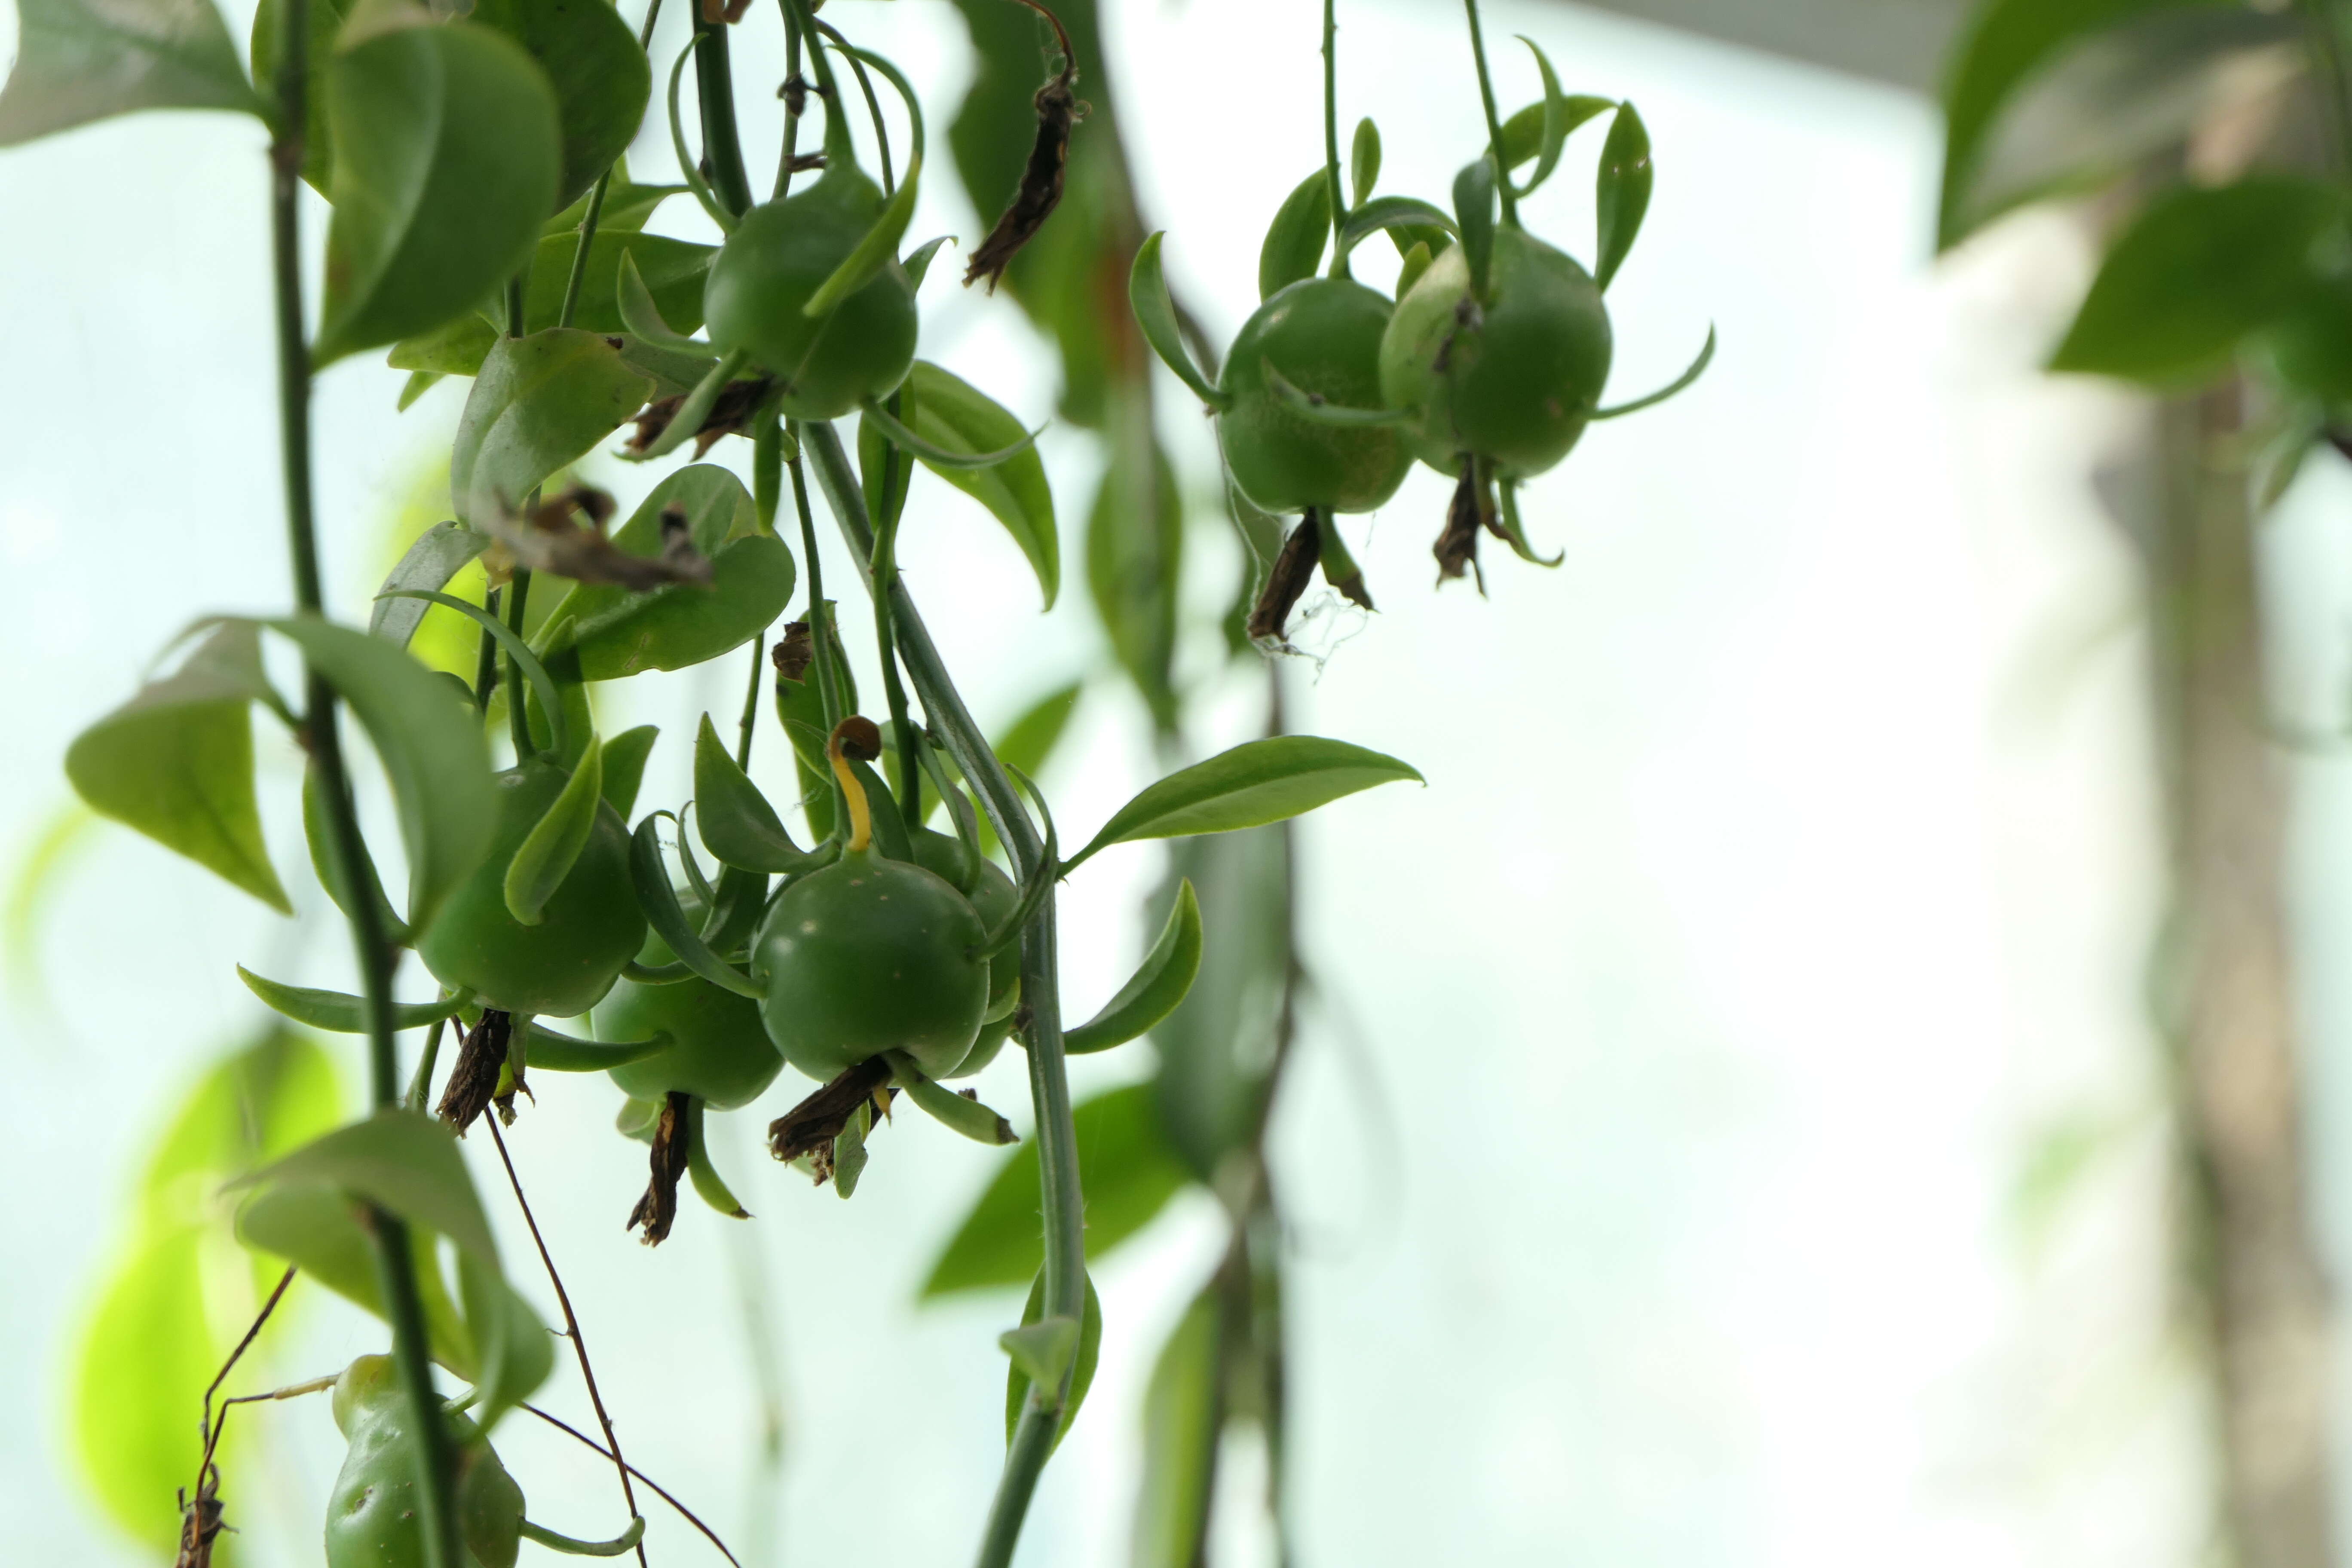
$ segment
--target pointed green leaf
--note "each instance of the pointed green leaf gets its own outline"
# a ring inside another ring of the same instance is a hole
[[[1097,1261],[1151,1221],[1191,1177],[1161,1131],[1150,1083],[1116,1089],[1080,1103],[1073,1109],[1074,1128],[1087,1188],[1087,1256]],[[971,1208],[931,1269],[919,1295],[927,1299],[973,1289],[1017,1286],[1036,1275],[1043,1263],[1043,1240],[1038,1217],[1042,1202],[1036,1142],[1032,1140],[1017,1147]]]
[[[705,1130],[707,1105],[698,1097],[688,1101],[689,1130],[688,1139],[688,1175],[696,1193],[710,1207],[725,1216],[739,1219],[751,1219],[750,1213],[727,1185],[711,1159]]]
[[[622,360],[621,351],[609,337],[573,329],[551,329],[521,339],[500,339],[488,353],[468,395],[451,455],[451,495],[460,521],[485,524],[505,510],[520,510],[532,489],[589,451],[646,403],[651,383]]]
[[[1158,1357],[1147,1388],[1143,1414],[1143,1486],[1136,1507],[1131,1568],[1192,1568],[1199,1561],[1208,1526],[1212,1484],[1223,1417],[1220,1315],[1213,1280],[1192,1303]]]
[[[1172,300],[1165,281],[1161,251],[1164,234],[1157,231],[1144,240],[1130,268],[1129,289],[1130,307],[1144,337],[1165,365],[1211,407],[1222,409],[1229,402],[1195,363],[1184,342]]]
[[[599,217],[598,232],[640,233],[660,205],[671,196],[688,194],[686,184],[638,184],[628,178],[625,159],[618,161],[614,180],[607,192]],[[576,232],[584,216],[589,198],[584,195],[542,225],[542,235]]]
[[[1066,1316],[1024,1321],[1022,1327],[1001,1333],[998,1342],[1013,1363],[1014,1373],[1027,1383],[1057,1387],[1075,1356],[1080,1335],[1080,1321]]]
[[[238,965],[236,973],[248,989],[270,1009],[291,1020],[325,1032],[361,1033],[366,1030],[364,1000],[358,996],[330,990],[292,986],[257,974]],[[463,1003],[455,997],[434,1003],[395,1004],[393,1008],[393,1026],[396,1030],[416,1027],[456,1016]]]
[[[1402,780],[1423,781],[1416,770],[1397,759],[1349,743],[1318,737],[1287,735],[1247,742],[1165,777],[1134,796],[1064,868],[1066,873],[1108,845],[1144,839],[1230,831],[1284,820],[1361,790]]]
[[[868,400],[864,408],[864,417],[887,442],[940,472],[977,470],[995,467],[1034,448],[1035,438],[1043,430],[1024,432],[1018,439],[1000,447],[971,451],[932,441],[897,419],[879,401]]]
[[[255,797],[250,705],[257,697],[275,703],[261,668],[257,631],[250,623],[226,622],[211,632],[173,675],[146,685],[127,703],[84,731],[68,749],[65,772],[87,805],[207,868],[284,914],[292,909],[268,854]]]
[[[0,93],[0,146],[13,145],[104,118],[147,109],[207,109],[238,110],[270,119],[270,107],[247,84],[226,26],[211,0],[19,0],[16,59]]]
[[[923,243],[902,258],[901,264],[915,289],[919,289],[927,276],[929,267],[940,247],[952,241],[953,236],[941,235]]]
[[[320,61],[335,152],[322,316],[314,358],[321,365],[351,353],[433,330],[493,294],[529,258],[542,218],[556,208],[562,152],[556,98],[544,73],[523,49],[498,33],[466,22],[437,24],[419,9],[409,25],[388,25],[351,41]]]
[[[900,94],[909,119],[911,146],[903,176],[874,226],[803,306],[803,315],[813,320],[825,316],[896,259],[914,211],[926,156],[926,132],[920,100],[906,77],[888,59],[866,49],[845,47],[844,53],[886,76]],[[838,105],[828,105],[828,115],[836,111]]]
[[[634,815],[634,807],[648,756],[658,736],[657,726],[645,725],[622,732],[604,744],[603,797],[625,821]]]
[[[1482,297],[1486,289],[1496,217],[1496,174],[1491,158],[1483,157],[1459,170],[1452,188],[1459,236],[1475,289]]]
[[[624,269],[634,270],[658,319],[665,319],[680,331],[690,331],[702,323],[702,287],[718,247],[663,236],[606,230],[600,226],[592,243],[572,327],[602,334],[635,331],[623,308]],[[576,232],[541,237],[531,263],[526,299],[526,327],[534,332],[557,326],[578,244]],[[718,356],[709,345],[686,340],[691,352],[708,360]]]
[[[1529,49],[1537,63],[1544,89],[1540,138],[1538,149],[1537,166],[1525,184],[1514,186],[1515,194],[1523,198],[1532,195],[1556,170],[1566,138],[1576,121],[1553,67],[1540,47],[1523,34],[1517,39]]]
[[[2310,289],[2320,269],[2322,243],[2342,244],[2347,204],[2336,187],[2299,178],[2259,175],[2222,187],[2179,187],[2158,197],[2114,243],[2073,325],[2050,363],[2053,370],[2114,376],[2159,387],[2189,384],[2221,369],[2247,337],[2279,319]]]
[[[476,714],[454,700],[438,676],[402,650],[352,628],[303,616],[261,623],[298,644],[311,667],[326,678],[365,728],[393,786],[410,869],[408,923],[412,929],[423,929],[446,893],[470,874],[487,851],[495,824],[496,805],[488,756]]]
[[[1370,199],[1377,184],[1382,160],[1381,139],[1376,124],[1370,117],[1360,119],[1353,138],[1350,161],[1350,187],[1352,206],[1360,208]]]
[[[478,1399],[469,1415],[485,1433],[494,1428],[501,1415],[536,1390],[554,1369],[554,1339],[534,1312],[506,1282],[495,1266],[461,1248],[457,1258],[457,1271],[467,1333],[478,1366],[474,1381]]]
[[[459,570],[488,548],[490,538],[453,521],[436,523],[418,537],[386,577],[372,609],[369,626],[370,633],[405,648],[425,615],[425,601],[388,596],[407,590],[440,591]]]
[[[1007,1120],[972,1097],[950,1089],[925,1076],[903,1052],[887,1052],[893,1068],[893,1081],[918,1107],[951,1130],[976,1142],[999,1146],[1020,1142]]]
[[[349,1193],[446,1237],[495,1270],[499,1266],[498,1247],[468,1173],[457,1150],[455,1133],[439,1121],[416,1111],[388,1108],[331,1132],[229,1184],[233,1189],[323,1184]]]
[[[1183,498],[1166,452],[1146,438],[1117,443],[1088,513],[1086,560],[1088,591],[1118,663],[1134,682],[1158,723],[1173,725],[1179,701],[1171,678],[1178,630],[1178,591],[1181,579],[1184,537]]]
[[[1198,901],[1190,879],[1181,882],[1179,893],[1163,930],[1136,972],[1116,995],[1087,1023],[1064,1032],[1064,1047],[1067,1054],[1086,1054],[1107,1049],[1144,1035],[1172,1012],[1183,1001],[1200,968],[1203,939]]]
[[[1071,1345],[1070,1384],[1055,1435],[1055,1448],[1066,1435],[1090,1387],[1098,1363],[1102,1325],[1099,1300],[1089,1276],[1086,1280],[1083,1317]],[[1032,1379],[1041,1372],[1058,1382],[1060,1367],[1045,1364],[1027,1366],[1013,1347],[1019,1337],[1043,1323],[1044,1284],[1042,1268],[1034,1280],[1024,1310],[1023,1328],[1007,1333],[999,1340],[1014,1360],[1008,1375],[1006,1404],[1006,1434],[1009,1442],[1029,1394]],[[1033,1341],[1024,1342],[1024,1349],[1050,1349]],[[1056,1323],[1068,1324],[1068,1319],[1055,1319]]]
[[[1297,185],[1279,208],[1261,245],[1258,277],[1261,299],[1268,299],[1286,286],[1316,275],[1332,232],[1331,193],[1327,171],[1319,168]]]
[[[1604,420],[1629,415],[1665,402],[1685,390],[1699,379],[1711,363],[1717,349],[1717,331],[1711,322],[1706,339],[1699,353],[1689,367],[1673,382],[1654,392],[1624,404],[1598,409],[1591,416],[1594,420]]]
[[[339,871],[329,816],[325,810],[319,770],[314,763],[306,767],[302,793],[303,826],[307,849],[317,880],[338,910],[350,916],[354,902]],[[372,852],[362,843],[359,878],[374,907],[383,928],[395,942],[407,940],[407,924],[385,894]]]
[[[566,753],[565,708],[555,680],[523,637],[487,607],[432,590],[404,588],[389,590],[383,597],[439,605],[465,616],[488,634],[521,672],[538,700],[540,713],[549,716],[553,733],[551,749],[560,754]]]
[[[809,868],[812,857],[795,844],[773,808],[728,752],[706,713],[698,731],[694,765],[695,812],[700,837],[710,852],[726,865],[760,872],[783,875]]]
[[[583,1039],[551,1030],[532,1018],[528,1024],[524,1045],[526,1064],[529,1069],[583,1073],[607,1071],[658,1054],[677,1043],[667,1033],[658,1033],[647,1039],[614,1042]]]
[[[934,473],[981,503],[1000,521],[1031,563],[1049,610],[1058,595],[1060,562],[1057,527],[1050,486],[1033,437],[1013,414],[963,380],[929,362],[917,361],[902,391],[909,407],[906,418],[919,440],[914,454]],[[877,469],[884,429],[870,412],[860,423],[859,447],[861,468]],[[984,467],[965,466],[978,455],[1004,455]]]
[[[1454,217],[1430,203],[1405,196],[1391,196],[1374,199],[1351,211],[1343,226],[1342,247],[1351,252],[1362,240],[1380,231],[1417,232],[1433,228],[1449,235],[1457,231]]]
[[[708,258],[696,274],[697,296],[690,310],[680,310],[678,319],[687,324],[687,331],[670,326],[669,312],[646,279],[633,248],[624,248],[616,264],[614,309],[625,331],[656,348],[694,356],[708,363],[716,363],[718,350],[686,334],[700,319],[699,280],[708,277]],[[591,247],[591,269],[595,268],[595,248]],[[695,378],[698,382],[709,373],[707,368]]]
[[[1504,158],[1511,169],[1539,157],[1546,142],[1548,121],[1556,114],[1564,121],[1563,138],[1593,119],[1616,108],[1617,101],[1607,98],[1573,94],[1564,96],[1556,107],[1547,99],[1527,106],[1505,121],[1503,132]]]
[[[1651,199],[1654,179],[1650,142],[1644,126],[1633,104],[1628,100],[1619,107],[1605,142],[1597,181],[1597,258],[1594,273],[1596,286],[1605,290],[1633,247]]]
[[[639,902],[655,934],[685,963],[698,974],[726,990],[756,1000],[764,994],[763,987],[714,953],[683,912],[661,858],[658,826],[663,813],[649,814],[637,826],[631,841],[631,870]]]
[[[359,1200],[330,1182],[272,1183],[250,1194],[236,1212],[236,1235],[244,1247],[294,1263],[306,1278],[381,1318],[384,1315],[374,1248],[359,1217]],[[434,1361],[469,1382],[480,1371],[471,1338],[453,1301],[435,1247],[412,1245],[412,1264],[417,1283]],[[412,1240],[422,1243],[430,1237],[420,1234]]]
[[[503,897],[508,910],[519,923],[528,927],[540,924],[547,901],[570,874],[591,835],[602,805],[602,744],[593,735],[565,785],[515,852],[503,882]]]
[[[539,64],[555,93],[561,140],[561,171],[556,208],[583,196],[598,178],[625,153],[641,124],[650,94],[650,68],[632,28],[610,5],[575,0],[475,0],[467,19],[512,38]]]
[[[467,311],[425,333],[403,339],[393,344],[386,353],[385,363],[392,368],[441,375],[474,376],[502,333],[478,311]]]

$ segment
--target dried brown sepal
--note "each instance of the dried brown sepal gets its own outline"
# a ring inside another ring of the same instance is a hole
[[[815,1182],[821,1185],[831,1177],[832,1147],[851,1116],[867,1103],[878,1103],[887,1110],[891,1094],[889,1065],[878,1057],[849,1068],[769,1125],[769,1145],[772,1156],[782,1162],[807,1161]]]
[[[763,376],[755,379],[732,381],[723,388],[695,435],[695,457],[699,460],[722,436],[745,434],[750,419],[773,386],[772,379]],[[625,446],[632,452],[644,452],[667,431],[688,395],[678,395],[651,403],[633,418],[636,430]]]
[[[1036,137],[1013,199],[971,257],[963,283],[968,288],[984,277],[992,295],[1016,254],[1042,227],[1060,204],[1065,189],[1069,142],[1076,124],[1086,116],[1088,107],[1076,99],[1076,64],[1074,48],[1059,17],[1038,0],[1017,0],[1049,21],[1056,37],[1063,62],[1060,71],[1041,87],[1032,100],[1037,121]]]
[[[803,680],[814,658],[814,637],[809,624],[803,619],[788,623],[771,652],[771,660],[779,678],[796,682]]]
[[[499,1099],[502,1120],[511,1125],[513,1084],[502,1084],[510,1053],[513,1023],[508,1012],[486,1008],[478,1021],[465,1032],[457,1058],[450,1072],[436,1112],[462,1136],[495,1099]]]
[[[881,739],[878,728],[874,721],[865,716],[853,714],[843,719],[835,728],[833,739],[843,757],[856,762],[873,763],[881,756]]]
[[[640,1242],[651,1247],[667,1237],[677,1215],[679,1181],[687,1172],[688,1158],[688,1096],[674,1091],[667,1096],[655,1130],[649,1158],[650,1176],[648,1187],[631,1212],[625,1229],[642,1229]]]
[[[1335,577],[1326,571],[1326,579],[1331,586],[1352,603],[1368,611],[1374,611],[1377,607],[1370,595],[1360,571],[1344,576]]]
[[[674,537],[666,526],[662,555],[647,558],[621,550],[601,531],[615,511],[612,498],[604,492],[577,486],[528,513],[485,518],[484,526],[496,542],[497,565],[511,570],[515,565],[583,583],[614,584],[636,593],[677,582],[705,586],[711,581],[711,564],[693,546],[689,534]]]
[[[1465,572],[1477,570],[1478,536],[1491,508],[1484,498],[1485,486],[1475,459],[1465,458],[1461,479],[1450,506],[1444,526],[1432,549],[1439,565],[1441,581],[1464,577]],[[1483,573],[1479,576],[1480,592],[1484,594]]]
[[[216,1496],[219,1480],[217,1468],[208,1461],[204,1468],[195,1498],[190,1500],[184,1489],[178,1493],[183,1523],[174,1568],[211,1568],[214,1540],[227,1528],[223,1520],[224,1507]]]
[[[1253,642],[1279,644],[1284,640],[1288,616],[1311,582],[1320,554],[1321,527],[1317,512],[1309,510],[1287,537],[1271,566],[1245,628]]]
[[[826,156],[823,152],[794,154],[789,161],[788,171],[793,174],[824,171],[828,166]]]

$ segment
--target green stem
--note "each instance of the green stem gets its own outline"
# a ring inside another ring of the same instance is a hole
[[[498,682],[498,645],[495,636],[485,627],[480,634],[478,653],[477,672],[474,683],[478,710],[486,710]],[[500,590],[492,587],[486,595],[484,607],[487,614],[495,617],[499,612]]]
[[[793,180],[801,116],[788,102],[778,169],[772,190],[773,199],[782,200],[789,195]],[[786,78],[789,81],[800,76],[803,37],[799,15],[789,0],[780,0],[787,40]]]
[[[833,40],[844,52],[869,111],[869,118],[877,143],[877,158],[881,167],[883,189],[886,197],[896,193],[895,174],[887,123],[865,64],[857,55],[849,52],[851,46],[838,29],[820,20],[815,24],[823,36]]]
[[[1084,1310],[1083,1199],[1058,1007],[1055,900],[1050,893],[1040,904],[1023,942],[1022,995],[1030,1011],[1027,1060],[1040,1162],[1045,1233],[1044,1312],[1079,1320]],[[1024,883],[1040,871],[1045,847],[1012,780],[961,698],[902,580],[887,585],[900,652],[910,678],[950,754],[972,784]],[[1051,1449],[1066,1386],[1049,1403],[1034,1394],[1018,1419],[978,1558],[979,1568],[1006,1568],[1034,1489]],[[856,476],[830,424],[803,426],[805,448],[813,452],[839,526],[856,557],[870,561],[874,540]]]
[[[2330,120],[2336,135],[2338,157],[2343,163],[2338,174],[2352,174],[2352,63],[2347,63],[2344,34],[2330,0],[2303,0],[2302,7],[2307,15],[2314,50],[2317,54]]]
[[[1324,125],[1326,147],[1326,167],[1333,235],[1333,254],[1329,275],[1342,279],[1351,276],[1349,260],[1341,241],[1348,211],[1339,160],[1338,129],[1336,47],[1336,0],[1324,0],[1323,32],[1324,87]]]
[[[787,433],[793,444],[793,455],[786,462],[796,510],[808,582],[807,622],[811,632],[814,664],[827,734],[845,716],[841,710],[843,690],[834,667],[834,641],[830,628],[812,510],[809,500],[802,444],[805,432],[798,422],[792,423]],[[833,820],[837,826],[848,820],[838,779],[828,770],[824,775],[833,801]]]
[[[432,1076],[436,1067],[447,1020],[438,1018],[430,1027],[405,1098],[408,1108],[421,1114],[427,1110]]]
[[[591,247],[599,226],[602,212],[618,161],[607,167],[596,181],[577,232],[577,246],[568,275],[557,322],[558,327],[568,328],[572,324],[583,286]],[[640,52],[648,52],[651,36],[661,7],[661,0],[651,0],[639,33]]]
[[[886,443],[881,479],[882,523],[877,531],[871,556],[871,575],[881,591],[872,595],[877,649],[899,764],[898,804],[901,816],[910,831],[920,825],[921,773],[916,737],[900,674],[887,589],[898,583],[895,555],[900,513],[899,485],[911,477],[902,471],[906,460],[895,447]],[[893,394],[889,408],[894,417],[900,412],[901,395]]]
[[[750,669],[748,688],[739,726],[739,741],[735,757],[737,766],[748,773],[766,661],[766,647],[763,635],[755,635],[751,644],[753,651]]]
[[[509,654],[505,660],[505,683],[509,689],[509,730],[517,767],[530,760],[536,749],[530,733],[525,687],[518,661]],[[518,637],[525,635],[525,616],[531,575],[528,568],[516,567],[508,605],[508,624]],[[551,726],[555,716],[549,715]]]
[[[837,166],[852,165],[856,160],[854,141],[831,63],[823,47],[812,36],[809,40],[809,58],[825,109],[825,130],[824,144],[828,172]],[[799,20],[806,37],[815,33],[816,26],[807,0],[782,0]]]
[[[696,77],[702,132],[704,171],[715,195],[730,214],[740,216],[752,205],[734,113],[727,23],[708,21],[698,7],[696,13]]]
[[[278,133],[271,149],[271,223],[282,458],[289,550],[299,612],[323,617],[323,598],[317,548],[310,442],[311,364],[306,336],[300,268],[299,201],[309,89],[310,6],[289,4],[278,8]],[[398,1377],[410,1406],[425,1568],[457,1568],[458,1554],[451,1450],[436,1391],[407,1228],[396,1215],[371,1204],[361,1212],[373,1242],[381,1296],[392,1334]],[[362,888],[365,854],[340,740],[335,691],[320,672],[306,670],[304,736],[319,775],[330,827],[329,848],[341,886]],[[366,1024],[372,1103],[380,1110],[397,1106],[401,1090],[391,999],[394,953],[374,900],[355,896],[349,916]]]
[[[1507,226],[1518,227],[1516,193],[1512,190],[1502,126],[1491,79],[1476,0],[1465,0],[1483,106],[1490,138],[1490,152],[1496,169],[1495,180],[1499,199],[1502,220]]]

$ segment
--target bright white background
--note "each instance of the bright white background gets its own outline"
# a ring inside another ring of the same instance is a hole
[[[1444,484],[1423,473],[1369,526],[1378,617],[1318,624],[1328,662],[1294,668],[1297,725],[1402,754],[1430,777],[1335,806],[1303,833],[1309,962],[1346,1009],[1311,1026],[1279,1127],[1283,1171],[1298,1212],[1297,1516],[1305,1563],[2117,1565],[2187,1563],[2200,1548],[2199,1418],[2161,1319],[2160,1130],[2137,985],[2158,887],[2129,563],[2086,482],[2132,411],[2031,370],[2085,275],[2070,230],[2028,218],[1938,270],[1927,253],[1938,128],[1926,102],[1557,5],[1491,4],[1507,100],[1537,90],[1511,33],[1537,34],[1574,89],[1635,98],[1656,139],[1657,201],[1618,288],[1619,396],[1671,378],[1714,321],[1724,350],[1697,392],[1593,436],[1530,496],[1529,526],[1559,571],[1490,560],[1491,597],[1429,584]],[[24,847],[67,795],[58,760],[75,730],[126,695],[165,634],[199,613],[283,604],[259,132],[228,118],[171,115],[104,125],[0,157],[0,667],[9,673],[0,814]],[[789,1079],[728,1129],[727,1165],[759,1220],[739,1234],[692,1204],[658,1252],[623,1234],[644,1152],[610,1131],[611,1086],[547,1075],[511,1140],[573,1292],[632,1458],[702,1509],[750,1561],[952,1563],[969,1556],[999,1458],[1006,1297],[920,1311],[911,1289],[993,1160],[918,1119],[887,1131],[854,1204],[810,1189],[757,1155],[757,1128],[804,1087]],[[306,935],[131,834],[107,829],[75,863],[37,935],[38,976],[12,956],[0,1039],[15,1097],[0,1170],[12,1216],[0,1312],[0,1540],[24,1563],[129,1563],[63,1457],[68,1356],[144,1149],[194,1071],[255,1019],[234,963],[339,984],[346,956],[312,889]],[[1109,7],[1129,139],[1176,279],[1222,336],[1252,307],[1258,233],[1321,152],[1314,5],[1128,0]],[[1003,718],[1094,657],[1078,564],[1090,448],[1049,433],[1072,589],[1044,620],[1021,558],[982,513],[934,481],[919,489],[906,569],[982,718]],[[1041,1494],[1022,1562],[1093,1565],[1123,1558],[1148,1361],[1214,1251],[1213,1216],[1185,1204],[1100,1270],[1108,1326],[1101,1379]],[[327,374],[318,411],[330,579],[342,615],[360,613],[394,510],[432,485],[462,394],[449,386],[395,416],[398,374],[362,361]],[[1341,112],[1382,119],[1390,189],[1442,197],[1479,132],[1456,13],[1430,0],[1349,0]],[[1051,370],[1013,308],[954,290],[943,264],[926,293],[926,350],[1034,419],[1050,414]],[[1092,865],[1069,889],[1067,1007],[1084,1016],[1126,973],[1157,852],[1136,848]],[[318,1401],[257,1419],[297,1483],[239,1510],[261,1562],[313,1562],[333,1434]],[[1102,682],[1049,782],[1066,828],[1084,834],[1146,776],[1133,704]],[[746,1267],[768,1279],[789,1403],[789,1455],[773,1540],[751,1539],[754,1402],[739,1287]],[[961,24],[935,0],[844,5],[838,23],[906,65],[944,123],[966,73]],[[618,1521],[608,1470],[516,1425],[502,1444],[542,1520],[585,1535]],[[613,718],[663,721],[657,793],[679,794],[694,709],[733,712],[742,672],[737,661],[617,694]],[[2333,646],[2335,487],[2283,523],[2305,644]],[[323,1372],[375,1342],[360,1319],[315,1301],[269,1364],[284,1377]],[[2021,1203],[2021,1175],[2051,1127],[2093,1130],[2097,1157],[2062,1203]],[[1589,257],[1591,132],[1529,221]],[[766,10],[741,29],[742,98],[762,115],[777,52]],[[267,753],[278,863],[298,881],[289,749]],[[1202,710],[1202,741],[1238,738],[1258,720],[1245,679]],[[940,177],[915,231],[974,237],[982,225]],[[2319,892],[2352,827],[2323,810],[2308,836]],[[1203,544],[1192,589],[1205,617],[1227,586],[1231,558]],[[655,1509],[657,1561],[718,1560]],[[1198,459],[1208,437],[1171,381],[1165,426]],[[1221,1562],[1269,1561],[1240,1504]],[[983,1098],[1025,1113],[1016,1062],[982,1079]],[[1141,1071],[1133,1055],[1079,1064],[1081,1089]],[[2326,717],[2335,673],[2303,671],[2304,709]],[[568,1370],[549,1397],[584,1413]]]

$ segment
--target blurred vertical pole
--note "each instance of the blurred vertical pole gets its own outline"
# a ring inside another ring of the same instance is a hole
[[[2270,735],[2256,555],[2257,511],[2244,468],[2245,388],[2234,379],[2218,391],[2167,404],[2160,415],[2158,495],[2142,536],[2152,613],[2154,679],[2173,884],[2172,938],[2161,958],[2187,1188],[2185,1253],[2212,1363],[2226,1531],[2239,1568],[2332,1568],[2327,1413],[2333,1379],[2328,1288],[2309,1231],[2290,941],[2284,889],[2285,773]]]

